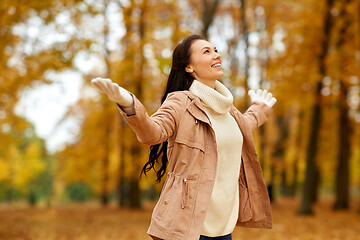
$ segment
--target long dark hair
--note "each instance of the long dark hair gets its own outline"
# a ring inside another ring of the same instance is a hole
[[[190,48],[194,40],[200,39],[204,39],[201,35],[194,34],[187,37],[181,41],[174,50],[172,58],[172,65],[170,73],[168,78],[164,95],[162,96],[161,103],[163,103],[169,93],[176,91],[181,91],[189,89],[194,79],[185,69],[190,61],[190,57],[191,53]],[[141,173],[145,174],[152,169],[154,169],[157,175],[156,182],[160,182],[166,171],[168,161],[167,154],[167,148],[168,142],[166,141],[160,144],[152,145],[150,148],[149,160],[143,167]],[[159,162],[160,155],[161,157],[161,166],[159,170],[155,170],[155,164]]]

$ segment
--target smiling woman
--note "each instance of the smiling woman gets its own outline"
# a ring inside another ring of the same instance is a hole
[[[214,79],[220,78],[224,75],[221,64],[221,58],[216,49],[212,44],[205,40],[199,39],[192,44],[191,49],[191,53],[190,62],[186,68],[185,67],[186,72],[190,73],[195,79],[213,88],[215,83]]]
[[[251,107],[243,114],[234,107],[232,93],[217,79],[223,76],[220,56],[214,46],[199,35],[190,35],[177,46],[173,53],[172,64],[161,106],[150,118],[142,103],[132,94],[109,79],[99,78],[93,79],[92,83],[101,91],[107,94],[109,99],[117,103],[124,118],[136,134],[139,141],[145,144],[151,145],[149,160],[141,171],[145,174],[152,169],[156,171],[158,182],[168,172],[159,200],[154,208],[148,233],[154,239],[178,240],[211,239],[232,239],[231,234],[236,226],[272,228],[272,218],[268,194],[263,180],[261,168],[256,156],[252,131],[264,123],[270,115],[276,100],[267,90],[248,91],[252,101]],[[161,167],[157,172],[154,168],[161,156]]]

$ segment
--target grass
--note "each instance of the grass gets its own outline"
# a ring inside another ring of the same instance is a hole
[[[150,220],[153,204],[147,204],[143,210],[124,209],[120,209],[113,207],[103,208],[94,206],[74,205],[64,207],[48,208],[31,208],[4,206],[0,207],[0,239],[9,240],[93,240],[110,240],[114,239],[119,240],[146,240],[150,239],[146,233],[147,228]],[[349,211],[333,211],[331,208],[332,201],[328,199],[320,201],[314,208],[315,216],[298,216],[296,213],[299,203],[299,199],[278,199],[273,206],[274,225],[272,230],[262,229],[255,229],[236,227],[233,234],[233,240],[274,239],[299,239],[303,240],[310,239],[353,240],[360,239],[360,215],[357,211],[359,206],[359,201],[355,202]]]

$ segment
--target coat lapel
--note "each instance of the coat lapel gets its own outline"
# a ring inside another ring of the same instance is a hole
[[[187,107],[187,109],[192,116],[196,119],[203,122],[208,124],[211,125],[210,121],[200,101],[200,99],[190,92],[188,91],[184,91],[191,100],[191,102]]]

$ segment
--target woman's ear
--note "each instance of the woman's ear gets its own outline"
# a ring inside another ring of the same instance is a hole
[[[185,69],[185,71],[191,74],[192,72],[193,74],[193,69],[191,68],[192,67],[188,65]]]

